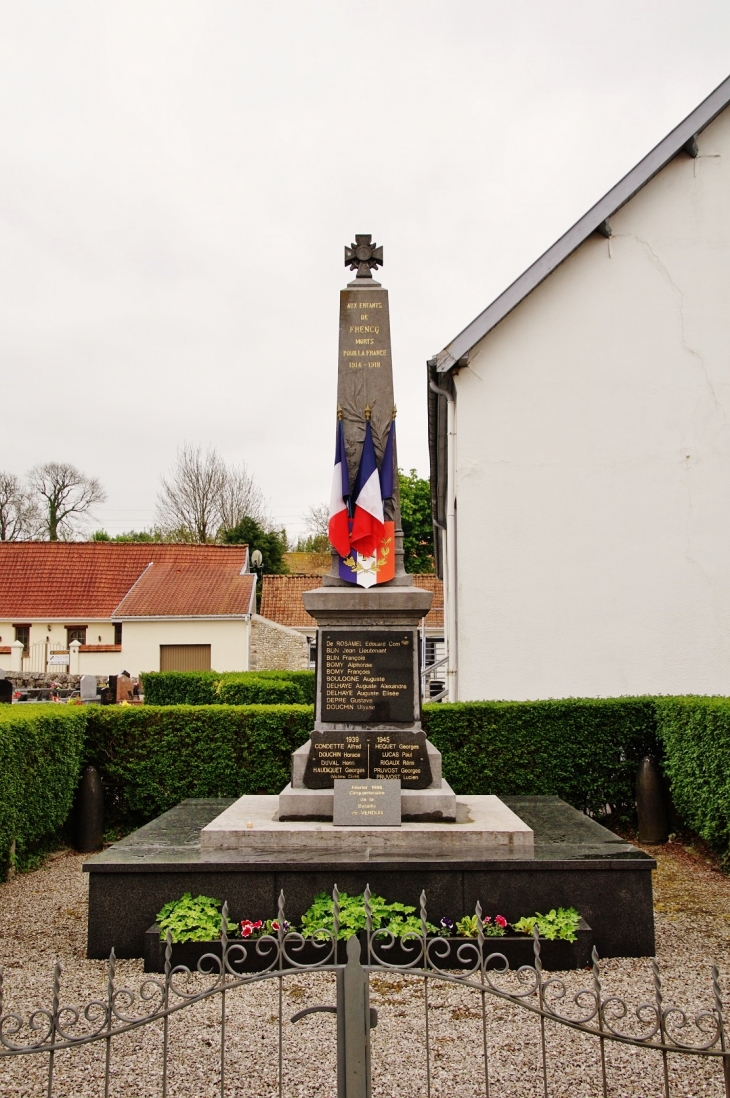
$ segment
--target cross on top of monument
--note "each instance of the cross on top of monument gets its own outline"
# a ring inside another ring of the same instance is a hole
[[[357,269],[357,278],[370,278],[371,270],[383,265],[383,247],[372,243],[372,234],[356,234],[354,243],[349,246],[345,246],[345,266],[353,270]]]

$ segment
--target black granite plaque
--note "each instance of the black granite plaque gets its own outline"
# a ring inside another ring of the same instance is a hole
[[[387,780],[381,781],[365,780],[359,781],[338,780],[334,781],[334,799],[333,822],[334,826],[401,826],[401,785],[399,780]]]
[[[367,755],[367,738],[360,733],[320,732],[312,732],[311,745],[304,778],[305,788],[332,788],[335,779],[355,779],[368,777]]]
[[[369,723],[412,722],[416,717],[414,706],[414,635],[412,631],[355,629],[353,630],[321,630],[321,720],[326,722]]]
[[[398,731],[392,732],[373,732],[369,734],[368,771],[370,778],[385,780],[398,778],[404,788],[423,789],[429,787],[432,782],[431,770],[427,752],[425,732]]]
[[[336,779],[366,779],[399,780],[403,788],[420,789],[427,788],[433,783],[424,732],[404,731],[397,730],[388,732],[312,732],[311,746],[303,780],[305,788],[314,789],[332,788]]]

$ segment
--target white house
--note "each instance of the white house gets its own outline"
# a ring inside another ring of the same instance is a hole
[[[446,591],[450,694],[453,700],[730,692],[730,90],[730,77],[429,363],[429,427],[434,518]]]
[[[255,608],[256,577],[249,572],[247,546],[170,545],[166,544],[0,542],[0,665],[7,671],[108,675],[124,670],[135,676],[144,671],[189,670],[239,671],[248,669],[251,621]]]

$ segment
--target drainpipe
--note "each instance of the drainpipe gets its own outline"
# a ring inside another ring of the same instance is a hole
[[[447,399],[447,475],[446,498],[446,532],[445,607],[447,650],[447,677],[448,701],[453,702],[458,701],[457,662],[457,605],[456,582],[455,520],[455,399],[449,391],[438,386],[435,381],[430,381],[430,390]]]

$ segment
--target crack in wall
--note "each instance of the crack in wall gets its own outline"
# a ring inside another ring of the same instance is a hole
[[[718,397],[710,378],[704,356],[695,348],[690,345],[687,340],[685,309],[685,296],[683,291],[671,275],[667,266],[647,240],[640,237],[635,233],[614,233],[614,237],[622,237],[634,240],[645,250],[653,267],[661,273],[678,298],[681,339],[682,346],[687,353],[696,359],[699,364],[707,386],[716,407],[723,417],[723,425],[728,425],[727,412]]]
[[[679,305],[680,338],[683,349],[698,363],[715,407],[722,418],[722,426],[728,426],[727,411],[719,399],[711,381],[704,356],[695,348],[690,345],[687,339],[684,292],[672,276],[667,266],[648,241],[642,238],[636,233],[625,232],[613,235],[633,240],[644,250],[651,264],[663,277],[677,298]],[[709,584],[716,596],[713,601],[716,619],[718,618],[717,579],[708,573],[701,563],[691,554],[691,529],[694,517],[694,507],[692,495],[692,488],[689,477],[690,469],[685,460],[682,482],[687,496],[687,514],[685,526],[685,545],[684,558],[697,569],[703,579]]]

